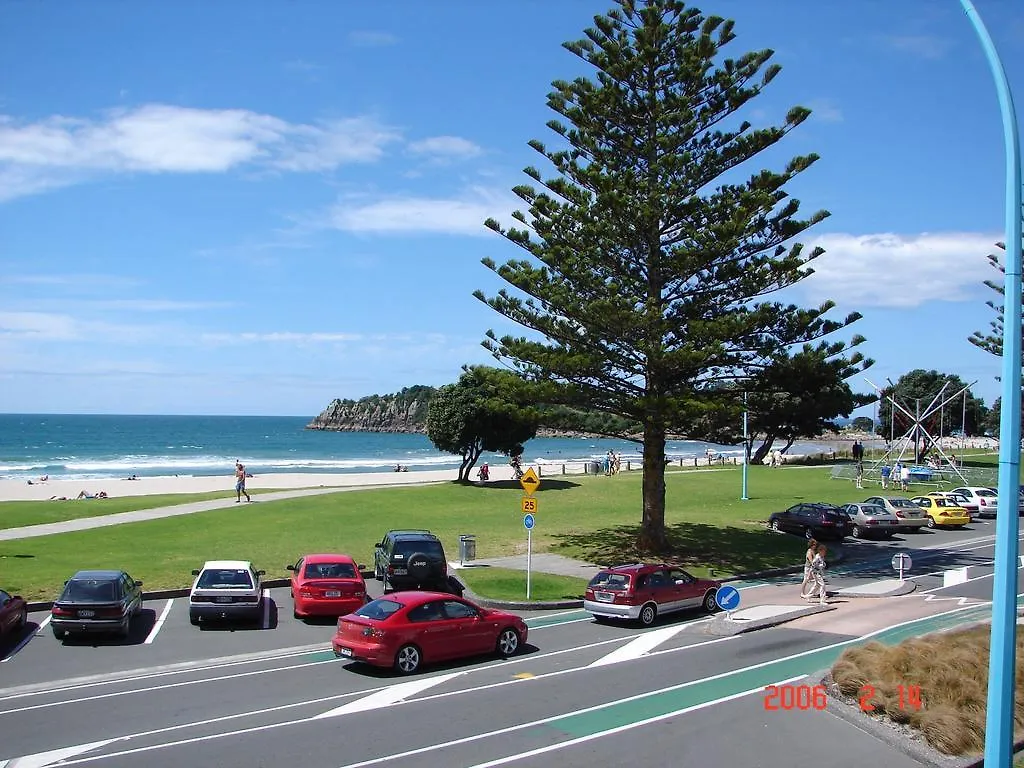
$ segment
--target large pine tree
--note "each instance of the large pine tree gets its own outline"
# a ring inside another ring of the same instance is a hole
[[[793,239],[828,215],[824,210],[798,220],[798,201],[788,198],[783,186],[818,159],[814,154],[793,158],[782,171],[757,170],[744,179],[740,166],[778,142],[811,114],[807,108],[793,107],[781,126],[755,130],[734,116],[780,72],[769,49],[725,59],[720,51],[734,39],[733,22],[689,8],[680,0],[620,0],[617,7],[595,20],[583,39],[564,46],[596,70],[596,77],[554,82],[547,104],[562,117],[547,124],[562,139],[554,150],[535,140],[529,145],[548,160],[558,174],[546,179],[535,167],[524,170],[542,189],[524,185],[513,189],[529,208],[512,216],[524,226],[505,229],[492,219],[486,224],[533,257],[500,265],[487,258],[482,262],[525,296],[502,289],[495,296],[475,295],[502,315],[529,329],[529,336],[499,338],[490,331],[485,346],[530,379],[547,384],[547,399],[620,416],[643,426],[643,511],[639,546],[650,551],[666,550],[664,467],[666,434],[682,433],[715,406],[724,382],[749,380],[792,345],[816,341],[858,319],[856,314],[837,322],[824,318],[833,303],[809,310],[764,299],[811,273],[805,266],[822,251],[807,253]]]

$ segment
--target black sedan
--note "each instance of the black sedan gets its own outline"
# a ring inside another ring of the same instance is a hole
[[[853,527],[850,517],[839,507],[826,503],[799,503],[784,511],[771,514],[767,525],[772,531],[795,533],[810,538],[823,539],[827,538],[842,539],[851,533]]]
[[[118,570],[88,570],[79,572],[66,582],[64,589],[53,605],[51,611],[51,625],[54,636],[60,640],[69,634],[84,633],[112,633],[126,638],[130,633],[132,620],[142,609],[143,599],[140,581],[134,580],[128,573]]]

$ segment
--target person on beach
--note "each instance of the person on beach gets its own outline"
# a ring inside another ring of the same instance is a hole
[[[811,563],[812,576],[814,580],[814,585],[806,599],[813,599],[816,595],[819,599],[819,605],[827,605],[827,587],[825,577],[825,572],[826,564],[825,557],[827,550],[824,544],[819,544]]]
[[[251,502],[251,498],[246,489],[246,482],[247,474],[244,465],[240,462],[236,461],[235,473],[236,481],[235,487],[236,491],[236,503],[240,503],[241,495],[245,495],[247,502]]]
[[[809,539],[805,557],[803,576],[800,593],[802,597],[807,598],[812,590],[814,584],[812,568],[812,562],[816,554],[818,544],[815,539]]]

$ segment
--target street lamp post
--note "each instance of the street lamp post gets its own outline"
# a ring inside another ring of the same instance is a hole
[[[748,500],[747,481],[748,466],[750,458],[748,431],[747,393],[744,392],[743,432],[744,448],[744,459],[742,467],[742,491],[741,500]]]
[[[1008,80],[991,37],[970,0],[960,0],[983,48],[997,89],[1003,126],[1006,168],[1005,177],[1005,239],[1006,253],[1003,318],[1002,395],[996,541],[984,764],[986,768],[1009,768],[1012,761],[1016,669],[1015,658],[1019,518],[1018,513],[1020,459],[1021,367],[1021,258],[1022,234],[1021,159],[1016,115]]]

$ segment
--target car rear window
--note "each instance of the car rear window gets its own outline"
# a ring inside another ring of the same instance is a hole
[[[916,505],[909,500],[904,498],[890,498],[888,500],[890,505],[897,508],[916,508]]]
[[[986,497],[990,498],[997,497],[997,493],[991,491],[986,489],[984,489],[976,492],[977,497],[978,496]]]
[[[246,569],[209,569],[202,572],[197,583],[197,588],[204,589],[218,589],[222,588],[237,589],[251,589],[253,585],[251,574]]]
[[[403,604],[391,599],[379,598],[368,603],[355,611],[355,615],[365,618],[377,620],[384,620],[402,608]]]
[[[308,579],[349,578],[355,578],[355,569],[350,563],[316,563],[314,564],[307,564],[304,569],[304,577]]]
[[[71,580],[66,585],[60,600],[78,602],[111,602],[119,599],[117,585],[114,581],[94,580]]]
[[[859,509],[861,509],[862,514],[869,516],[875,516],[882,515],[886,514],[886,510],[878,506],[863,506]]]
[[[400,541],[395,543],[394,554],[401,554],[405,560],[412,555],[418,553],[423,553],[434,559],[444,559],[444,554],[442,546],[439,541]]]
[[[610,591],[624,591],[628,590],[631,580],[630,574],[606,572],[602,572],[593,577],[588,586],[591,588],[598,588]]]

